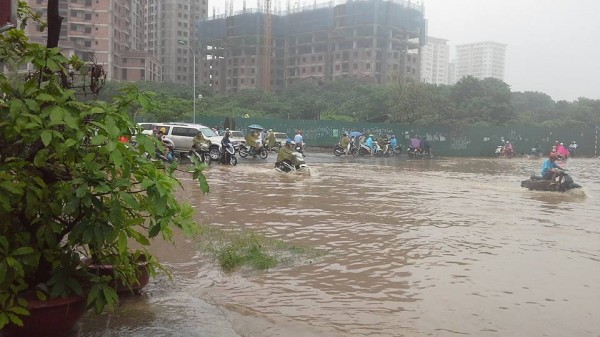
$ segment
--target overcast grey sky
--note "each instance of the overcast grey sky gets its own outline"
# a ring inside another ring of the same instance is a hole
[[[425,15],[428,20],[428,35],[449,40],[449,45],[486,41],[500,42],[507,45],[507,59],[504,81],[511,86],[512,91],[539,91],[548,94],[555,100],[564,100],[573,101],[580,97],[600,99],[600,26],[600,0],[425,0]],[[209,0],[209,14],[216,7],[216,13],[224,13],[226,0]],[[291,4],[312,5],[315,0],[290,0]],[[228,0],[233,2],[235,11],[241,9],[245,0]],[[257,0],[246,0],[247,8],[257,8]],[[288,0],[272,0],[272,4],[278,1],[280,9],[286,6]],[[328,0],[317,0],[317,3],[328,3]],[[337,4],[346,0],[335,0]]]

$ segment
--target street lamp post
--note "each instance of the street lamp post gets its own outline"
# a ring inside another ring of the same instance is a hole
[[[196,70],[196,63],[195,50],[189,46],[187,42],[180,40],[179,39],[178,44],[186,47],[192,52],[193,58],[193,122],[195,125],[196,121]]]

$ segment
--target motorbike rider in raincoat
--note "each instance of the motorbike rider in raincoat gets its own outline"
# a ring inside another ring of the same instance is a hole
[[[261,144],[259,139],[259,135],[257,130],[252,130],[252,131],[248,133],[245,137],[246,143],[246,145],[250,147],[250,155],[251,153],[253,157],[256,157],[257,150],[261,147]]]
[[[392,135],[390,141],[390,145],[393,151],[396,151],[398,144],[397,139],[395,135]]]
[[[272,129],[269,129],[268,134],[266,138],[266,143],[267,145],[269,150],[271,150],[275,144],[276,142],[275,134]]]
[[[226,164],[229,162],[230,158],[229,159],[230,154],[226,151],[226,148],[231,145],[231,141],[229,137],[230,137],[231,133],[230,134],[229,129],[226,129],[224,133],[223,137],[221,141],[221,162],[222,164]]]
[[[349,153],[351,140],[347,133],[348,132],[344,132],[340,142],[341,145],[344,149],[345,154],[347,157],[348,153]]]
[[[365,145],[369,150],[369,151],[372,156],[374,152],[374,148],[375,144],[373,140],[373,135],[371,134],[370,133],[364,143],[364,147]]]
[[[282,161],[287,161],[296,166],[300,164],[297,159],[295,154],[295,142],[291,140],[288,139],[285,144],[286,145],[282,146],[278,153],[276,164]]]
[[[206,139],[200,130],[193,139],[193,143],[192,147],[196,150],[201,151],[199,150],[207,151],[211,144],[210,140]]]

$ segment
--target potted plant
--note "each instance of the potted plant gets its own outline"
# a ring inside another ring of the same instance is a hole
[[[34,71],[0,73],[0,336],[31,336],[40,331],[45,336],[62,336],[66,331],[53,331],[59,325],[68,331],[76,322],[62,322],[87,308],[93,308],[97,312],[114,307],[118,300],[113,277],[91,271],[81,263],[83,254],[97,262],[110,261],[117,279],[130,287],[139,275],[134,267],[141,255],[146,261],[150,275],[161,266],[145,249],[152,238],[160,235],[170,240],[173,228],[192,230],[192,208],[177,201],[174,194],[181,185],[175,176],[176,166],[148,160],[141,154],[153,152],[158,140],[137,132],[136,125],[127,112],[132,103],[142,108],[151,106],[151,96],[129,88],[111,102],[83,102],[78,98],[81,93],[98,91],[104,72],[96,65],[85,64],[76,57],[66,59],[58,49],[29,42],[23,30],[16,29],[0,34],[0,63],[18,70],[28,63],[33,65]],[[40,319],[34,314],[50,305],[52,300],[58,300],[64,309],[53,309],[61,318]],[[209,192],[202,166],[193,166],[192,172],[204,192]],[[136,134],[137,147],[120,142],[119,136]],[[134,242],[138,250],[130,248]]]

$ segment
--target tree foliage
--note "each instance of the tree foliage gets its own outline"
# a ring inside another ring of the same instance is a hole
[[[583,98],[573,102],[559,101],[555,103],[549,95],[539,92],[512,92],[505,82],[492,78],[480,79],[470,76],[463,78],[453,85],[439,85],[419,83],[379,85],[349,77],[341,77],[329,83],[310,81],[297,82],[279,94],[263,91],[259,89],[245,89],[228,96],[214,94],[209,86],[200,88],[204,97],[197,105],[196,116],[220,116],[241,117],[246,115],[259,118],[322,119],[345,121],[367,121],[376,118],[398,123],[434,124],[455,126],[476,124],[481,125],[532,124],[565,125],[600,124],[600,101]],[[150,84],[146,82],[139,87],[155,93],[158,103],[156,108],[134,115],[138,118],[155,121],[191,121],[193,95],[189,87],[170,84]],[[110,86],[104,95],[112,95]]]

